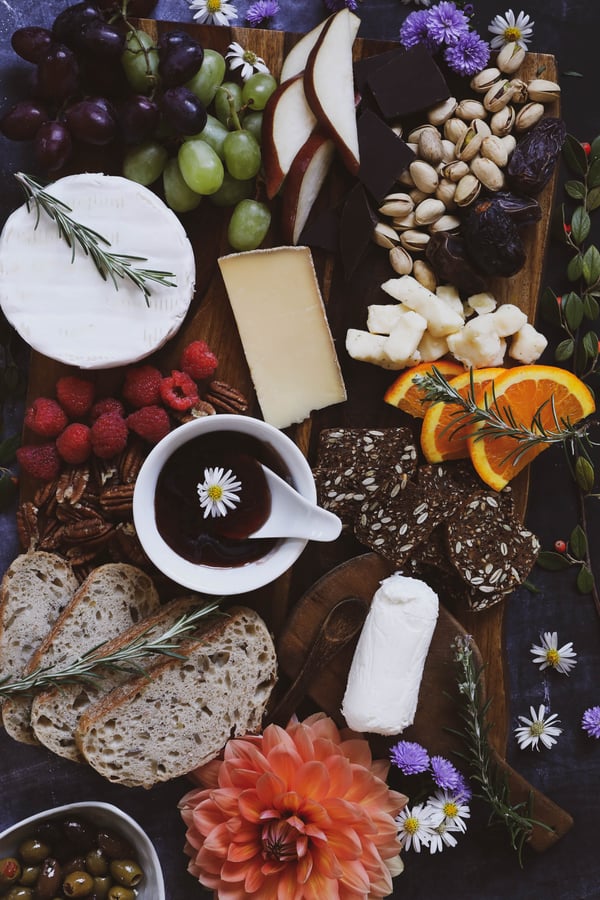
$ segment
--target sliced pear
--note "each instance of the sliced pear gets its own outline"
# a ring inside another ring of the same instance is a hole
[[[273,198],[279,190],[298,151],[304,144],[316,126],[316,118],[306,99],[302,75],[299,75],[279,86],[270,98],[264,111],[261,138],[264,170],[268,197]]]
[[[319,37],[325,25],[327,20],[325,20],[317,25],[314,29],[302,36],[299,40],[291,49],[287,55],[283,63],[280,75],[280,84],[285,81],[304,71],[308,57]],[[360,17],[346,9],[340,12],[349,18],[352,41],[356,38],[361,22]]]
[[[298,152],[291,166],[283,187],[281,217],[282,235],[285,242],[297,245],[304,226],[334,159],[335,147],[333,140],[321,131],[315,131]]]

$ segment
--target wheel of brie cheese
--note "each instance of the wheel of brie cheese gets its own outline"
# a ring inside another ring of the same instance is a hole
[[[174,287],[148,282],[150,293],[147,303],[142,291],[127,279],[117,278],[118,291],[110,278],[105,282],[92,261],[77,244],[74,253],[58,232],[57,225],[42,210],[36,227],[37,212],[33,203],[29,212],[25,204],[10,215],[0,236],[0,305],[7,319],[17,331],[36,351],[58,361],[85,369],[107,368],[132,363],[152,353],[177,331],[187,313],[194,291],[195,265],[192,247],[179,220],[160,198],[143,186],[121,177],[98,174],[83,174],[65,177],[48,186],[45,190],[71,207],[70,217],[97,232],[111,243],[102,247],[112,252],[140,257],[132,266],[173,273]]]

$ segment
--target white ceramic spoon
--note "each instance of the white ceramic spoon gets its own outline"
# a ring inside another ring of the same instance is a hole
[[[288,537],[319,541],[333,541],[339,536],[342,526],[341,518],[307,500],[285,481],[268,468],[262,465],[271,495],[271,511],[267,520],[258,530],[248,536],[251,538],[283,538]]]

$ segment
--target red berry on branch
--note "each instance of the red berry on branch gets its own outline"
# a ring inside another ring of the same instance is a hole
[[[566,542],[563,540],[556,540],[554,544],[554,548],[557,553],[563,554],[566,552],[567,548]]]
[[[581,145],[586,155],[589,156],[591,152],[591,144],[588,142],[582,142]]]
[[[571,233],[571,225],[567,223],[564,223],[564,226],[563,226],[565,234],[568,235]]]

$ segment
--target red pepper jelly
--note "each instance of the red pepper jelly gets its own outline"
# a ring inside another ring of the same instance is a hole
[[[218,567],[240,566],[258,559],[267,554],[276,544],[276,539],[251,539],[247,537],[261,527],[270,515],[271,495],[260,463],[264,464],[289,482],[289,476],[279,456],[269,447],[247,434],[226,431],[209,433],[191,440],[176,450],[168,459],[158,477],[155,498],[155,511],[157,528],[163,539],[178,555],[193,563]],[[236,493],[239,501],[223,515],[205,516],[198,493],[198,485],[205,481],[205,470],[216,468],[229,471],[242,486]]]

